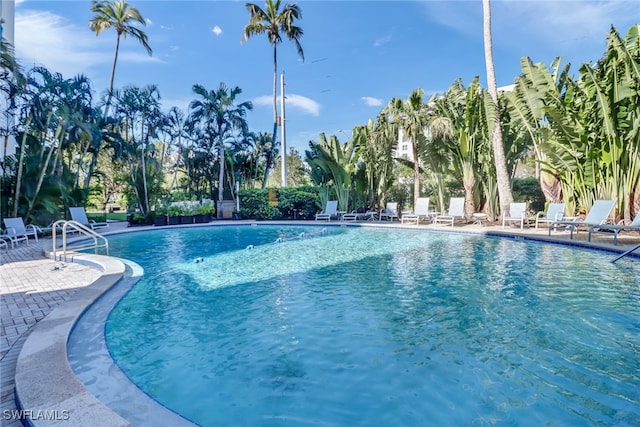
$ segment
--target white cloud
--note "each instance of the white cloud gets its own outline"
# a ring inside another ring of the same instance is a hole
[[[581,0],[553,1],[496,1],[491,3],[493,41],[495,45],[506,45],[517,46],[525,43],[534,45],[541,44],[556,47],[560,50],[558,54],[571,49],[579,49],[591,45],[595,42],[604,46],[606,36],[612,24],[623,25],[616,29],[623,35],[638,19],[638,0],[601,1]],[[422,3],[426,13],[427,19],[473,37],[482,37],[482,8],[479,2],[469,6],[457,1],[437,2],[430,1]]]
[[[153,24],[152,20],[148,18],[145,19],[146,25],[148,25],[149,26]]]
[[[374,41],[373,46],[375,47],[379,47],[384,45],[388,43],[392,40],[392,37],[390,33],[389,35],[388,35],[381,37]]]
[[[33,64],[42,64],[52,71],[61,72],[65,77],[80,73],[87,73],[93,66],[107,64],[112,60],[112,53],[98,51],[99,46],[105,46],[106,39],[97,41],[95,34],[86,27],[81,28],[70,24],[60,16],[49,12],[37,11],[25,11],[16,13],[15,22],[16,55],[27,67]]]
[[[293,109],[312,116],[319,116],[320,110],[320,104],[305,96],[293,94],[286,94],[286,109],[289,110]],[[273,96],[263,96],[257,97],[251,100],[254,106],[272,106],[273,100]],[[280,101],[280,97],[277,100],[279,106]]]
[[[34,65],[43,65],[52,71],[61,73],[65,78],[81,73],[90,77],[98,71],[104,76],[110,70],[110,66],[113,60],[113,49],[115,45],[115,33],[109,31],[98,36],[86,26],[71,24],[62,16],[46,11],[26,10],[15,13],[16,55],[23,64],[28,68]],[[139,45],[135,46],[135,50],[128,51],[121,46],[119,61],[126,62],[141,63],[148,62],[155,63],[162,62],[159,58],[148,55]]]
[[[217,25],[213,27],[211,31],[217,36],[220,36],[222,33],[222,29],[218,26]]]
[[[367,106],[381,106],[383,102],[382,100],[377,98],[365,96],[360,98]]]

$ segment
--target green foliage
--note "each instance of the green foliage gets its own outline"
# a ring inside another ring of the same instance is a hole
[[[406,182],[407,183],[397,184],[390,189],[386,202],[398,202],[398,209],[401,210],[413,205],[413,182],[410,183]],[[383,208],[385,206],[380,206]]]
[[[245,218],[260,219],[273,219],[278,218],[280,214],[277,209],[269,205],[268,190],[256,189],[251,189],[247,190],[240,190],[239,195],[241,202],[241,210]]]
[[[512,188],[514,200],[517,202],[527,202],[528,209],[533,212],[545,211],[545,197],[543,192],[537,179],[530,177],[528,178],[514,178],[512,181]]]
[[[200,215],[213,214],[215,211],[215,207],[213,203],[209,202],[208,203],[204,203],[199,205],[195,207],[195,213]]]
[[[167,212],[168,216],[173,216],[171,217],[179,216],[181,215],[183,211],[181,207],[182,206],[175,205],[171,205],[167,208]]]
[[[278,208],[285,217],[301,219],[310,219],[314,217],[318,210],[319,195],[317,187],[302,187],[300,188],[283,188],[279,189],[279,201]]]
[[[241,210],[244,217],[253,219],[264,220],[288,218],[294,218],[294,209],[296,219],[309,219],[314,217],[316,213],[320,210],[318,206],[319,194],[319,187],[300,187],[298,188],[290,188],[270,189],[276,191],[277,197],[277,201],[269,201],[269,189],[264,190],[258,189],[241,190],[239,194]]]

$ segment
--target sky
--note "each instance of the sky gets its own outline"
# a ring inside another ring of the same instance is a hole
[[[426,98],[443,92],[459,78],[466,87],[476,75],[486,88],[486,74],[483,40],[482,2],[478,0],[418,1],[321,1],[301,0],[302,19],[296,23],[303,29],[304,62],[299,58],[294,44],[285,39],[278,47],[278,69],[285,72],[286,144],[302,153],[321,132],[336,135],[342,143],[349,138],[353,128],[375,118],[393,96],[406,99],[414,88],[423,88]],[[254,108],[246,115],[250,130],[257,132],[273,132],[272,96],[273,50],[265,35],[255,36],[241,45],[243,30],[250,18],[244,1],[130,0],[129,4],[140,11],[147,23],[143,29],[153,50],[151,57],[135,39],[127,38],[121,42],[114,87],[158,85],[164,110],[176,105],[186,112],[191,101],[197,98],[192,91],[193,84],[200,84],[211,91],[223,83],[229,88],[238,87],[243,91],[236,99],[240,102],[251,101]],[[577,75],[580,65],[597,61],[605,53],[607,35],[612,25],[623,37],[632,25],[640,23],[640,1],[524,0],[491,0],[494,59],[498,86],[509,86],[521,72],[520,59],[525,56],[548,65],[558,56],[570,64],[572,74]],[[81,73],[89,77],[98,97],[108,86],[117,35],[112,28],[96,36],[87,24],[93,17],[90,0],[17,0],[15,7],[15,54],[26,69],[39,64],[68,78]]]

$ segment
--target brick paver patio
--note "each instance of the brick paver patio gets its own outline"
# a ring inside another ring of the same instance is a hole
[[[33,326],[63,302],[72,299],[77,289],[89,285],[102,274],[97,269],[79,264],[65,263],[63,268],[60,263],[44,258],[43,248],[50,249],[52,244],[50,238],[41,238],[38,243],[30,239],[29,244],[21,243],[14,248],[0,250],[0,425],[8,427],[18,427],[23,425],[10,411],[16,410],[14,381],[16,362],[22,346]]]

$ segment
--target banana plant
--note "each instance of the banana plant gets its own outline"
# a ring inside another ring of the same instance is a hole
[[[309,145],[310,149],[306,151],[306,157],[307,163],[311,165],[312,169],[317,168],[322,172],[322,178],[335,192],[338,202],[339,209],[345,211],[349,210],[349,200],[353,176],[355,172],[357,159],[356,152],[357,147],[353,139],[347,141],[345,144],[341,144],[336,136],[332,135],[327,139],[324,133],[320,133],[318,142],[310,141]]]
[[[466,89],[459,79],[450,86],[443,96],[435,100],[436,113],[450,122],[451,136],[440,140],[447,148],[450,154],[453,168],[461,178],[465,193],[465,214],[469,219],[476,210],[480,201],[480,183],[478,179],[481,174],[480,153],[490,148],[487,136],[487,121],[485,115],[485,107],[478,77],[475,77]]]

